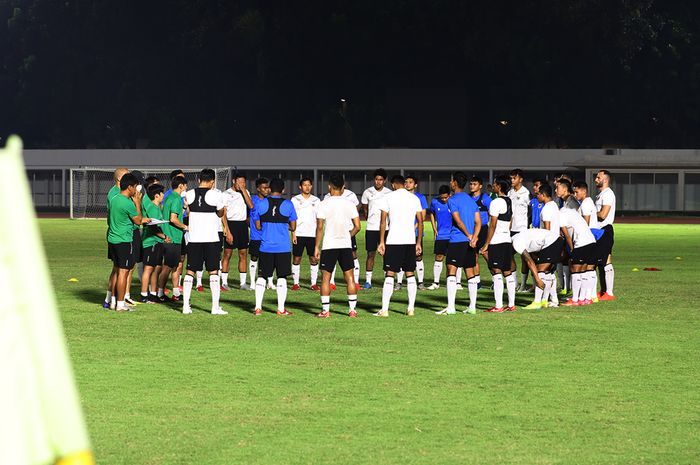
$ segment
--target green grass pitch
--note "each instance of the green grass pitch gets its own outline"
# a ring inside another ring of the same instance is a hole
[[[311,315],[320,309],[319,296],[308,290],[289,292],[288,308],[296,314],[282,319],[271,313],[253,318],[253,292],[222,292],[222,306],[231,313],[224,317],[210,316],[208,291],[193,298],[194,315],[186,316],[164,305],[140,305],[135,313],[119,314],[101,309],[108,271],[103,221],[42,220],[40,224],[71,356],[98,464],[527,464],[700,463],[700,247],[700,226],[616,225],[616,293],[620,300],[587,307],[439,317],[432,313],[445,305],[445,290],[419,292],[415,318],[405,318],[406,290],[394,294],[390,319],[371,318],[381,302],[380,274],[375,272],[375,289],[359,293],[359,319],[347,319],[344,284],[332,295],[332,318],[320,321]],[[479,295],[479,309],[489,308],[493,302],[487,279]],[[426,281],[432,277],[432,238],[426,235]],[[274,309],[275,292],[266,292],[265,309]],[[458,294],[458,308],[466,306],[466,290]],[[657,267],[661,272],[631,272],[634,268]],[[308,265],[304,258],[302,280],[308,287]],[[519,294],[518,306],[529,301]],[[228,280],[238,284],[236,271]],[[360,256],[364,277],[364,251]]]

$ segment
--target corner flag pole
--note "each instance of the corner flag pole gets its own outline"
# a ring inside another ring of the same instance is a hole
[[[6,173],[14,186],[5,205],[5,220],[0,231],[0,314],[0,463],[4,465],[93,465],[94,461],[67,352],[43,246],[40,237],[22,157],[22,143],[18,136],[11,136],[4,150],[0,149],[0,172]]]

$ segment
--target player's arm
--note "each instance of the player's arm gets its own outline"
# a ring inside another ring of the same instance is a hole
[[[460,216],[458,211],[453,211],[452,214],[453,223],[462,233],[466,235],[470,241],[472,237],[467,230]]]
[[[418,234],[416,238],[416,255],[419,256],[422,254],[422,243],[424,228],[423,219],[424,221],[425,210],[421,210],[416,213],[416,217],[418,221],[417,225],[418,229]]]
[[[487,251],[496,229],[497,225],[498,217],[496,216],[490,216],[488,227],[488,234],[484,246],[480,250],[480,254],[486,254]]]
[[[131,218],[134,224],[139,225],[149,222],[151,220],[148,218],[144,218],[142,214],[142,208],[141,204],[142,198],[142,193],[138,190],[132,199],[135,206],[137,214]]]
[[[611,207],[610,205],[602,205],[600,210],[597,215],[599,221],[604,221],[607,217],[610,211]]]
[[[361,229],[361,225],[360,220],[358,215],[357,217],[356,217],[352,219],[353,223],[353,228],[350,232],[351,237],[354,237]]]
[[[551,223],[550,221],[546,221],[541,218],[540,217],[540,222],[543,229],[551,230]]]
[[[480,212],[476,211],[474,215],[475,215],[474,222],[474,233],[471,238],[470,244],[472,248],[475,248],[481,228],[482,224]]]
[[[574,250],[573,241],[566,227],[561,227],[561,232],[564,237],[566,242],[568,246],[570,251]]]
[[[171,211],[169,220],[171,224],[184,231],[188,230],[187,226],[179,220],[178,215],[177,213]]]
[[[233,242],[233,237],[228,226],[227,215],[227,210],[225,206],[223,209],[224,214],[221,218],[222,228],[223,226],[223,232],[225,239],[227,243],[232,244]]]
[[[317,219],[316,223],[317,225],[316,229],[315,250],[314,255],[316,260],[320,260],[321,251],[320,250],[320,246],[322,242],[324,227],[325,219]]]
[[[289,221],[289,231],[290,231],[294,232],[296,229],[297,222],[296,220],[293,220]]]
[[[587,223],[590,227],[590,215],[582,215],[584,214],[581,215],[586,222],[586,225]]]
[[[430,220],[431,224],[434,234],[435,237],[437,237],[437,223],[436,221],[434,211],[433,213],[431,209],[430,214]]]
[[[380,225],[379,244],[377,250],[378,253],[383,256],[385,251],[385,238],[387,222],[388,213],[382,210],[381,213]]]
[[[538,274],[538,271],[533,259],[530,254],[527,250],[522,250],[521,256],[526,262],[529,269],[535,281],[537,287],[543,290],[545,286]]]

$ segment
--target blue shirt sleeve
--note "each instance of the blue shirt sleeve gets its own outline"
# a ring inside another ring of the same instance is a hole
[[[420,198],[421,203],[421,207],[424,209],[427,209],[428,207],[428,205],[427,200],[425,196],[421,195]]]
[[[283,207],[286,211],[287,212],[282,212],[282,214],[289,217],[289,221],[296,221],[298,217],[297,216],[295,208],[293,204],[290,200],[285,200],[282,205],[282,206],[281,210]]]
[[[490,205],[492,201],[491,197],[487,196],[489,195],[484,195],[482,198],[482,202],[486,208],[490,207]]]

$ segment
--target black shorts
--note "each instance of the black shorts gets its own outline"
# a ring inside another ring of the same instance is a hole
[[[592,243],[585,246],[573,249],[570,254],[570,263],[573,265],[591,265],[596,264],[597,260],[596,253],[596,243]]]
[[[488,266],[492,269],[498,269],[502,271],[510,271],[513,257],[513,250],[512,245],[509,241],[508,243],[490,244],[488,248]]]
[[[134,255],[132,249],[134,243],[128,242],[114,244],[109,242],[110,257],[111,256],[114,266],[121,269],[132,269],[134,264]]]
[[[144,266],[148,266],[155,267],[162,265],[163,261],[163,243],[157,243],[150,247],[146,247],[142,248],[142,259]]]
[[[447,264],[461,268],[472,268],[476,266],[476,250],[470,246],[469,242],[452,242],[448,244],[447,257]]]
[[[277,278],[285,278],[291,274],[291,252],[274,253],[260,252],[259,255],[259,276],[267,279],[271,277],[276,273]]]
[[[218,270],[221,256],[221,242],[195,243],[190,242],[188,245],[187,268],[188,271],[203,271],[203,267],[206,266],[206,271],[210,272]]]
[[[441,239],[439,240],[435,240],[434,245],[434,255],[446,255],[449,244],[449,239]]]
[[[476,246],[476,249],[479,250],[483,247],[486,242],[486,241],[488,234],[488,227],[484,227],[482,224],[482,226],[479,233]]]
[[[401,245],[387,245],[383,259],[384,267],[383,266],[384,271],[391,271],[396,273],[400,271],[409,272],[414,272],[416,267],[416,244],[403,244]]]
[[[315,247],[316,237],[301,237],[297,236],[297,243],[292,245],[292,253],[294,257],[301,257],[305,249],[308,256],[313,256],[315,253]]]
[[[365,247],[366,251],[371,252],[375,252],[378,246],[380,237],[380,231],[375,231],[367,230],[365,234]],[[388,230],[385,234],[385,241],[388,234]]]
[[[133,232],[132,243],[132,247],[133,263],[139,263],[142,261],[142,257],[141,253],[142,249],[141,230],[136,228]]]
[[[606,225],[603,229],[604,233],[596,243],[596,248],[595,257],[597,265],[606,265],[608,256],[611,255],[614,242],[614,231],[612,225]]]
[[[181,257],[181,244],[171,243],[163,243],[163,253],[164,265],[170,268],[177,268],[179,264]]]
[[[351,239],[351,247],[352,251],[356,251],[357,249],[357,243],[356,236],[352,236]]]
[[[338,264],[343,272],[347,271],[354,268],[354,260],[351,248],[345,249],[334,249],[322,250],[320,260],[320,267],[321,269],[332,273],[335,266]]]
[[[259,251],[261,243],[261,240],[250,240],[249,243],[249,254],[253,257],[258,257],[260,252]]]
[[[233,237],[233,241],[231,245],[228,242],[224,241],[224,249],[247,249],[249,245],[249,236],[248,225],[247,221],[227,221],[229,229]]]
[[[537,255],[535,262],[537,264],[546,264],[544,263],[556,264],[560,262],[561,258],[562,251],[564,244],[564,239],[560,237],[549,246],[541,250]]]

